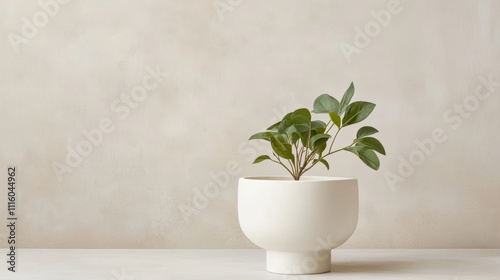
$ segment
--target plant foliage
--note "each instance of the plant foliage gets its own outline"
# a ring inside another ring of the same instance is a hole
[[[329,170],[330,166],[325,158],[340,151],[348,151],[359,157],[366,165],[375,170],[379,170],[380,162],[377,154],[386,155],[384,147],[376,138],[372,137],[378,130],[370,126],[363,126],[357,132],[356,137],[350,145],[337,149],[332,149],[340,131],[344,128],[358,123],[364,120],[371,114],[375,107],[373,103],[362,101],[350,102],[356,90],[352,82],[340,101],[328,94],[322,94],[314,100],[312,112],[305,108],[300,108],[284,116],[282,120],[269,127],[266,131],[257,133],[251,136],[248,140],[265,140],[270,142],[273,156],[263,155],[257,157],[253,163],[257,163],[269,160],[282,165],[292,176],[295,180],[299,180],[302,175],[320,162]],[[327,123],[320,120],[312,120],[311,112],[315,114],[326,114],[330,118]],[[332,129],[335,133],[329,134]]]

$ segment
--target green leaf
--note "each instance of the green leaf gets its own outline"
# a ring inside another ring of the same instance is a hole
[[[321,155],[326,148],[326,142],[324,143],[323,144],[316,147],[316,152],[321,158]]]
[[[329,169],[329,165],[327,161],[323,159],[319,160],[319,161],[325,165],[328,171]],[[317,160],[316,158],[313,162],[314,163],[318,162],[318,158]]]
[[[378,170],[380,166],[380,162],[376,154],[371,150],[361,147],[349,147],[344,149],[344,150],[349,151],[357,155],[366,165],[375,170]]]
[[[273,131],[277,131],[279,126],[281,122],[280,120],[279,122],[278,122],[267,128],[267,130]]]
[[[364,149],[360,151],[359,156],[359,157],[366,165],[375,170],[378,170],[380,166],[380,162],[377,156],[372,150]]]
[[[309,127],[309,122],[311,121],[307,119],[303,116],[295,116],[297,117],[293,117],[290,121],[291,125],[304,125],[308,127]]]
[[[308,124],[311,120],[311,114],[308,109],[304,108],[303,108],[295,110],[292,114],[291,117],[292,121],[294,118],[301,117],[306,119]]]
[[[302,143],[305,146],[307,144],[307,140],[309,136],[309,125],[296,124],[291,126],[287,129],[287,134],[291,136],[293,139],[293,144],[295,144],[298,138],[300,138]]]
[[[297,133],[292,133],[290,137],[291,137],[291,142],[294,146],[298,140],[301,139],[301,135]]]
[[[369,102],[359,101],[358,102],[354,102],[347,106],[344,117],[343,118],[343,127],[357,123],[367,118],[373,110],[375,106],[375,104]]]
[[[375,151],[383,155],[387,154],[386,153],[384,148],[380,141],[375,138],[371,137],[367,137],[359,139],[358,140],[356,146],[361,146]]]
[[[253,140],[260,139],[270,141],[270,137],[276,134],[275,132],[260,132],[253,135],[249,138],[249,140]]]
[[[253,163],[252,164],[258,163],[268,159],[270,160],[271,158],[267,155],[262,155],[258,157],[257,157]]]
[[[330,118],[335,125],[339,128],[341,127],[341,120],[340,116],[333,112],[329,112],[329,114]]]
[[[280,124],[278,127],[278,133],[282,133],[281,134],[285,133],[288,128],[292,125],[291,119],[292,113],[288,113],[288,114],[284,116],[284,117],[280,123]]]
[[[289,143],[289,140],[286,134],[276,134],[273,136],[281,142],[281,143],[285,144]]]
[[[321,94],[314,102],[314,106],[313,104],[314,109],[312,112],[317,114],[322,113],[334,112],[334,113],[338,114],[339,110],[339,102],[333,97],[327,94]]]
[[[309,130],[309,124],[305,125],[307,124],[294,124],[288,129],[294,128],[298,131],[303,134],[304,133],[308,132]]]
[[[348,148],[344,148],[344,150],[351,152],[358,156],[359,156],[359,151],[364,148],[360,147],[346,147]]]
[[[311,130],[316,131],[318,133],[324,133],[326,129],[326,123],[320,120],[316,120],[311,122]]]
[[[292,144],[294,144],[298,141],[297,140],[302,138],[303,136],[303,132],[301,129],[302,127],[302,130],[304,126],[300,125],[293,125],[288,128],[286,133],[292,138]],[[306,128],[308,132],[308,128],[306,126]]]
[[[350,101],[355,91],[355,88],[353,83],[351,82],[350,86],[349,87],[344,94],[342,99],[340,103],[339,114],[340,116],[343,113],[349,104]]]
[[[316,129],[312,131],[314,132],[322,134],[326,131],[326,128],[324,127],[318,127],[320,128],[316,128]]]
[[[359,139],[376,133],[379,132],[378,130],[370,126],[365,126],[363,127],[362,127],[358,130],[356,138]]]
[[[305,130],[309,131],[309,127],[311,120],[311,115],[308,109],[302,108],[293,112],[291,116],[290,117],[290,123],[293,125],[300,125],[305,127]],[[299,130],[304,132],[304,129]]]
[[[283,158],[288,159],[294,160],[294,156],[292,153],[291,145],[289,144],[284,144],[277,139],[274,136],[270,138],[272,148],[277,155]]]
[[[311,138],[309,142],[310,144],[311,150],[313,150],[317,147],[322,145],[326,143],[331,136],[328,134],[318,134],[311,137]]]

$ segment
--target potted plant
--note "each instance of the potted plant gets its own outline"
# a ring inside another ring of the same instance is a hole
[[[240,177],[238,191],[238,213],[241,228],[247,237],[259,247],[266,249],[267,271],[284,274],[307,274],[329,272],[331,265],[331,249],[339,246],[349,238],[356,228],[358,216],[358,187],[356,179],[337,177],[310,177],[303,174],[319,163],[330,168],[326,158],[341,151],[348,151],[359,157],[363,162],[374,170],[378,170],[380,163],[376,152],[385,155],[385,149],[377,139],[372,137],[378,130],[369,126],[360,127],[352,143],[344,147],[335,148],[334,143],[341,130],[364,120],[373,112],[375,104],[362,101],[350,102],[355,90],[352,82],[340,101],[327,94],[320,95],[314,102],[312,113],[328,115],[329,121],[312,120],[311,111],[305,108],[298,109],[284,116],[282,120],[271,126],[265,131],[252,135],[249,140],[261,139],[269,142],[272,149],[271,155],[262,155],[256,158],[254,163],[269,161],[283,166],[292,177]]]

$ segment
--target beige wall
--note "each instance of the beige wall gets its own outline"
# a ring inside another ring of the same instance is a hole
[[[18,166],[18,226],[20,247],[89,248],[253,248],[239,228],[237,217],[237,178],[244,175],[285,174],[279,167],[267,163],[251,166],[252,155],[265,153],[268,148],[250,146],[245,139],[291,109],[311,106],[315,97],[326,92],[340,97],[351,81],[356,83],[355,99],[377,102],[377,108],[366,123],[377,127],[388,154],[379,172],[374,172],[351,154],[340,154],[330,161],[333,170],[313,169],[309,174],[357,177],[360,183],[360,215],[358,229],[344,248],[500,248],[500,109],[500,85],[484,86],[484,79],[500,80],[500,1],[401,1],[400,6],[386,1],[219,1],[219,15],[211,1],[77,1],[49,6],[52,17],[46,17],[38,1],[5,0],[0,3],[0,58],[0,152],[1,182],[6,182],[7,165]],[[67,164],[68,149],[92,149],[79,163],[73,156]],[[216,186],[215,193],[207,203],[200,199],[199,191]],[[393,15],[382,24],[375,24],[372,13]],[[363,42],[356,31],[367,27],[372,36]],[[349,141],[356,131],[354,127],[340,136],[340,141]],[[96,145],[85,141],[84,131],[92,131]],[[6,188],[0,194],[0,209],[6,209]],[[156,67],[169,74],[150,79]],[[416,141],[425,143],[428,154],[419,151]],[[5,247],[6,227],[1,226],[0,237]],[[0,223],[6,221],[6,211],[0,211]],[[104,131],[102,142],[96,135],[96,129]],[[454,110],[465,103],[462,115]],[[401,165],[411,157],[409,167]],[[189,217],[186,209],[196,210]]]

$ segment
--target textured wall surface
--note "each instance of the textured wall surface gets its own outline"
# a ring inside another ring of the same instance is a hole
[[[254,248],[239,229],[237,214],[237,178],[245,175],[287,174],[280,167],[267,163],[250,165],[254,157],[270,149],[257,143],[249,144],[246,139],[295,108],[311,107],[316,96],[326,92],[340,98],[351,81],[357,86],[354,100],[369,100],[378,105],[365,124],[377,127],[387,152],[377,173],[346,152],[332,159],[330,172],[319,166],[308,174],[357,177],[360,185],[360,216],[357,230],[343,248],[500,248],[500,64],[500,1],[480,0],[402,1],[248,1],[224,0],[211,1],[33,1],[1,0],[0,5],[0,169],[1,185],[6,185],[7,165],[18,166],[18,247],[89,248]],[[6,222],[6,187],[0,193],[0,224]],[[350,141],[357,130],[354,126],[339,136],[340,143]],[[7,228],[0,226],[1,245],[6,247]]]

